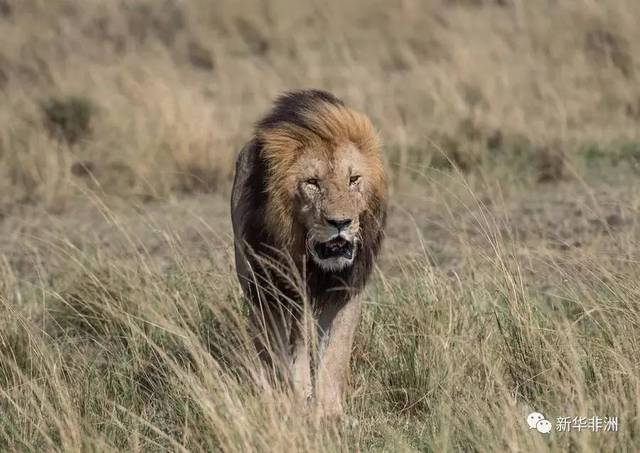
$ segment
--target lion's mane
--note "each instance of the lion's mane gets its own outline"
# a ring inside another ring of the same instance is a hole
[[[284,253],[291,257],[305,277],[308,297],[316,303],[345,300],[362,289],[370,273],[381,244],[386,216],[386,185],[377,136],[368,117],[345,106],[343,102],[328,92],[316,90],[306,90],[287,93],[278,98],[270,112],[257,123],[253,138],[244,146],[238,158],[231,203],[236,253],[237,270],[246,294],[255,301],[269,298],[264,291],[259,291],[255,283],[274,279],[260,262],[259,257],[268,257],[280,261]],[[303,147],[311,147],[318,142],[336,144],[351,142],[372,163],[369,177],[373,182],[373,190],[368,199],[368,204],[360,219],[360,247],[353,265],[336,272],[324,271],[305,255],[304,232],[302,225],[296,222],[285,176]],[[295,291],[286,289],[289,285],[280,285],[280,290],[293,299],[298,299]]]

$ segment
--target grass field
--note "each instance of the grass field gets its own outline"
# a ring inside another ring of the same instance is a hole
[[[640,163],[640,3],[633,0],[588,1],[514,0],[347,0],[339,2],[160,0],[0,0],[0,451],[637,451],[640,447]],[[346,410],[359,423],[317,422],[296,405],[285,389],[260,387],[239,286],[235,277],[228,203],[234,156],[279,91],[304,87],[326,88],[371,116],[382,137],[392,187],[386,245],[365,294],[365,310],[356,340]],[[617,430],[558,431],[558,417],[618,417]],[[528,428],[525,417],[537,410],[554,424],[549,435]]]

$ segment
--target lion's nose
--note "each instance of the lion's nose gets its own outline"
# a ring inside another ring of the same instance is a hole
[[[329,219],[328,217],[327,221],[329,224],[335,227],[339,230],[346,228],[352,223],[352,219]]]

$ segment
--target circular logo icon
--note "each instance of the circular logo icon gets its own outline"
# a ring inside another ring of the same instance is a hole
[[[544,415],[538,412],[531,412],[527,417],[527,423],[530,429],[536,429],[537,423],[542,420],[544,420]]]
[[[537,422],[536,427],[537,431],[543,434],[546,434],[552,431],[552,425],[550,421],[544,419]]]

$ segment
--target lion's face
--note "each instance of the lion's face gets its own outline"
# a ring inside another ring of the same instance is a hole
[[[256,134],[266,166],[266,182],[267,204],[264,211],[266,230],[276,246],[287,250],[296,261],[310,255],[316,265],[326,271],[339,271],[354,266],[359,257],[369,256],[372,250],[377,250],[382,219],[385,211],[386,183],[377,134],[367,117],[340,104],[317,99],[302,102],[296,114],[277,112],[273,114],[277,120],[264,121]],[[280,117],[294,119],[287,122]]]
[[[298,223],[304,227],[306,249],[316,263],[325,270],[336,271],[352,265],[358,252],[361,215],[366,208],[371,182],[367,177],[370,172],[365,158],[353,144],[343,144],[332,153],[309,150],[303,153],[291,170],[290,183],[294,205],[294,214]]]

